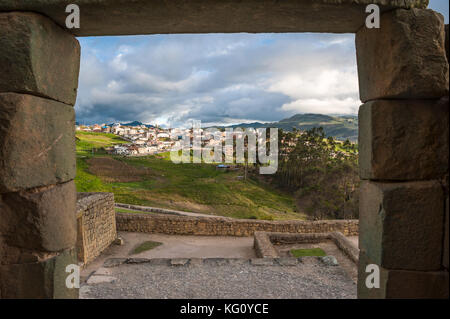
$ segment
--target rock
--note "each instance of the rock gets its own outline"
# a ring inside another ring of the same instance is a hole
[[[447,56],[447,60],[450,61],[450,55],[449,57],[450,52],[449,45],[449,25],[447,25],[449,24],[445,25],[445,47]]]
[[[0,14],[0,69],[5,76],[0,76],[0,92],[18,92],[47,97],[73,106],[76,100],[80,59],[80,47],[76,38],[68,32],[57,25],[50,19],[42,15],[30,12],[9,12]]]
[[[120,265],[126,263],[127,259],[128,258],[110,258],[104,261],[103,267],[109,268],[111,267],[115,267]]]
[[[124,240],[120,237],[118,237],[112,242],[116,245],[119,245],[120,246],[124,244]]]
[[[127,258],[126,260],[126,264],[137,264],[146,263],[150,262],[150,259],[144,258]]]
[[[408,180],[439,179],[448,172],[449,152],[449,106],[448,97],[437,100],[379,100],[368,102],[361,106],[359,112],[359,162],[361,179],[382,180]]]
[[[366,266],[370,264],[377,264],[367,257],[362,250],[359,257],[358,282],[358,299],[379,299],[383,298],[400,299],[404,299],[408,298],[415,299],[449,299],[449,276],[447,271],[418,271],[390,270],[379,266],[380,288],[370,288],[366,287],[366,280],[368,275],[373,275],[373,271],[366,273]]]
[[[375,264],[388,269],[411,270],[424,270],[431,271],[441,269],[442,245],[444,225],[444,199],[442,187],[438,181],[398,183],[383,183],[363,181],[360,187],[360,197],[359,201],[360,223],[359,246]]]
[[[73,107],[54,101],[30,95],[10,93],[0,93],[0,172],[0,193],[13,192],[20,190],[66,182],[74,179],[76,171],[75,144],[75,116]]]
[[[324,257],[319,257],[320,261],[326,265],[329,266],[338,266],[339,264],[337,260],[334,256],[322,256]]]
[[[67,288],[66,283],[66,279],[69,274],[66,270],[66,267],[71,264],[77,264],[76,252],[74,248],[63,252],[55,256],[39,262],[23,264],[0,265],[0,294],[2,298],[27,298],[38,299],[44,298],[55,299],[78,299],[78,288]]]
[[[0,234],[3,234],[8,245],[18,247],[29,250],[36,250],[46,252],[54,252],[73,247],[75,246],[77,235],[75,213],[75,205],[76,191],[74,182],[72,181],[67,183],[50,186],[39,189],[4,194],[0,195],[0,209],[1,213],[0,224]]]
[[[187,266],[185,265],[189,264],[189,262],[190,260],[186,258],[175,258],[171,259],[171,266]]]
[[[442,15],[431,10],[415,9],[406,10],[399,9],[382,14],[379,29],[369,29],[363,26],[356,34],[356,47],[359,81],[360,98],[364,102],[377,99],[417,99],[440,98],[449,94],[449,69],[445,50],[444,21]]]
[[[275,258],[276,261],[279,265],[284,266],[296,266],[299,262],[298,258],[288,257],[282,257],[280,258]]]

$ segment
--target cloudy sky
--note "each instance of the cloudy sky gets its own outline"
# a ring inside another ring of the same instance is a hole
[[[155,123],[168,127],[182,126],[194,119],[201,120],[203,125],[228,124],[258,121],[267,122],[280,120],[298,113],[356,114],[360,104],[357,79],[354,35],[318,34],[239,34],[165,35],[79,38],[82,52],[78,99],[76,105],[77,121],[88,124],[132,121],[136,120],[146,123]],[[430,0],[430,7],[444,14],[448,24],[448,0]]]

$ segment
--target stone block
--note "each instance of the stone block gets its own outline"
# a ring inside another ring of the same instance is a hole
[[[0,194],[0,234],[2,234],[7,245],[20,248],[37,251],[52,252],[60,251],[75,246],[77,237],[76,229],[75,206],[76,191],[74,181],[43,188],[12,193]]]
[[[356,47],[360,97],[363,102],[378,99],[415,99],[438,98],[448,95],[449,89],[449,69],[445,49],[444,21],[442,15],[431,10],[419,9],[413,9],[407,10],[399,9],[382,14],[379,29],[369,29],[363,26],[356,34]]]
[[[64,251],[60,254],[39,262],[22,264],[0,265],[0,298],[14,298],[37,299],[45,298],[50,299],[78,299],[78,288],[66,288],[66,277],[71,274],[66,271],[66,267],[71,264],[77,265],[76,253],[74,249]]]
[[[74,179],[76,171],[75,146],[75,116],[73,107],[54,101],[26,94],[0,93],[0,193],[13,192],[19,190],[65,182]]]
[[[447,61],[450,61],[450,57],[449,55],[450,51],[449,46],[449,25],[447,25],[449,24],[445,25],[445,46],[447,58]]]
[[[439,179],[448,172],[449,152],[449,104],[448,97],[437,100],[379,100],[367,102],[360,107],[359,114],[359,162],[361,179],[382,180],[408,180]]]
[[[358,299],[449,299],[449,276],[447,271],[433,271],[429,272],[421,271],[391,270],[379,267],[380,284],[380,288],[368,288],[366,285],[366,277],[372,273],[366,271],[366,266],[370,264],[377,264],[370,260],[362,250],[359,259],[357,294]]]
[[[26,93],[50,98],[73,106],[76,100],[80,62],[80,46],[76,38],[68,32],[43,15],[30,12],[9,12],[0,14],[0,69],[2,73],[0,80],[0,92],[7,92]]]
[[[382,267],[390,269],[409,270],[441,270],[442,246],[444,223],[444,199],[443,190],[440,183],[431,181],[427,182],[392,183],[380,183],[363,181],[360,188],[360,222],[359,247],[366,253],[369,258]]]

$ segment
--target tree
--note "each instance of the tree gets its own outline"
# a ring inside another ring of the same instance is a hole
[[[308,213],[311,219],[338,218],[358,218],[358,212],[358,190],[359,181],[358,172],[357,152],[340,151],[333,137],[326,138],[322,128],[314,128],[304,132],[296,131],[290,132],[280,132],[279,140],[280,150],[279,167],[275,179],[280,186],[292,192],[298,200],[308,203],[304,208]],[[354,145],[350,141],[346,141],[344,149],[353,149]]]

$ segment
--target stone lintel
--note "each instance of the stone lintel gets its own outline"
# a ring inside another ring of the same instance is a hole
[[[73,34],[80,36],[119,35],[152,34],[179,33],[221,33],[244,32],[256,33],[267,32],[314,32],[355,33],[364,23],[367,16],[365,9],[368,4],[378,4],[382,12],[398,8],[426,8],[429,0],[286,0],[282,1],[264,0],[173,0],[169,1],[157,0],[79,0],[75,2],[80,8],[81,14],[80,29],[72,29]],[[64,27],[67,14],[65,10],[68,2],[64,0],[2,0],[0,4],[0,11],[32,11],[41,13],[49,17]]]

